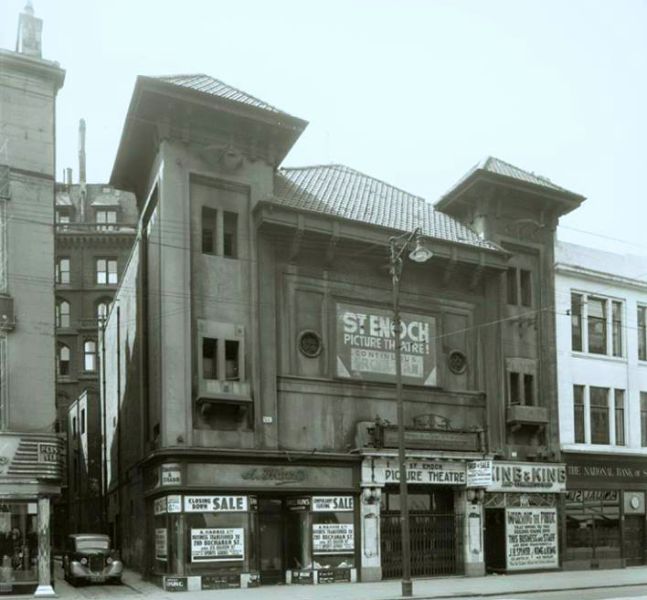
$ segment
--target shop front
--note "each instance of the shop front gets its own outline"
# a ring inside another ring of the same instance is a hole
[[[0,595],[33,594],[40,596],[54,595],[51,583],[50,499],[60,494],[61,474],[62,439],[53,434],[25,434],[3,433],[0,437]]]
[[[317,584],[357,580],[357,479],[353,462],[331,465],[200,463],[163,463],[155,469],[159,474],[149,494],[152,521],[150,541],[155,559],[152,570],[155,577],[166,590],[189,590],[249,587],[273,584]]]
[[[591,454],[567,453],[566,457],[568,477],[568,489],[565,501],[565,548],[564,569],[611,568],[646,564],[646,527],[645,494],[647,490],[647,458]]]

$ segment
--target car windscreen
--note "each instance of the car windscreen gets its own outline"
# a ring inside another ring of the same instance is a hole
[[[106,551],[110,549],[110,543],[108,539],[104,538],[84,538],[76,540],[76,552],[91,551],[98,551],[96,550]]]

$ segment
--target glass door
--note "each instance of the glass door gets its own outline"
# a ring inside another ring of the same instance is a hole
[[[259,499],[258,508],[259,530],[259,560],[261,585],[285,583],[284,549],[284,535],[282,501],[278,499]]]

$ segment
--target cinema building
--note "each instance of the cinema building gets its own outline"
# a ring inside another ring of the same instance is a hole
[[[553,240],[558,217],[576,208],[584,198],[492,157],[475,166],[435,207],[418,197],[343,165],[284,168],[280,166],[307,123],[206,75],[137,79],[110,184],[136,193],[141,214],[137,239],[106,324],[101,363],[105,379],[110,524],[126,561],[168,589],[203,589],[287,583],[315,584],[400,577],[402,568],[400,545],[392,286],[389,270],[389,237],[410,235],[417,227],[433,258],[422,265],[406,259],[401,274],[403,385],[414,576],[484,573],[486,569],[556,568],[557,544],[551,557],[520,546],[521,531],[545,542],[555,530],[559,494],[565,487],[557,437],[553,302]],[[506,543],[520,559],[507,562]]]

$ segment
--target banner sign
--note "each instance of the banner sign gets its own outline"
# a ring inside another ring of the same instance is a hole
[[[352,496],[312,496],[312,506],[311,510],[315,512],[329,512],[348,511],[352,512],[354,508],[354,500]]]
[[[155,556],[157,560],[166,561],[167,559],[167,550],[168,546],[167,537],[167,528],[155,528]]]
[[[492,485],[493,481],[492,479],[493,475],[492,470],[493,462],[490,460],[484,460],[480,461],[472,461],[467,463],[466,468],[467,487],[472,488],[486,488]]]
[[[247,512],[248,508],[247,496],[184,496],[184,508],[185,512]]]
[[[182,485],[182,478],[181,469],[180,465],[174,464],[163,464],[160,469],[160,484],[163,486]]]
[[[340,377],[370,381],[395,381],[395,352],[396,342],[391,310],[339,303],[336,306],[336,375]],[[436,321],[434,317],[407,313],[402,313],[401,320],[402,377],[405,384],[432,386],[437,385],[435,341],[436,335]]]
[[[411,484],[444,485],[457,485],[464,486],[466,482],[466,471],[464,462],[439,461],[421,459],[417,460],[406,460],[406,466],[407,482]],[[362,467],[362,482],[381,484],[399,483],[400,473],[398,460],[394,458],[376,458],[371,461],[364,461]]]
[[[557,510],[553,508],[507,508],[506,513],[506,564],[508,570],[526,570],[558,568],[559,564],[558,556],[557,517]]]
[[[354,552],[354,528],[353,524],[332,523],[315,523],[312,528],[313,554],[347,554]]]
[[[201,529],[191,529],[191,562],[209,562],[234,560],[243,560],[244,556],[244,528],[205,528]]]
[[[557,493],[566,490],[566,469],[565,464],[504,462],[494,461],[492,465],[492,483],[487,487],[488,491],[523,492]]]

